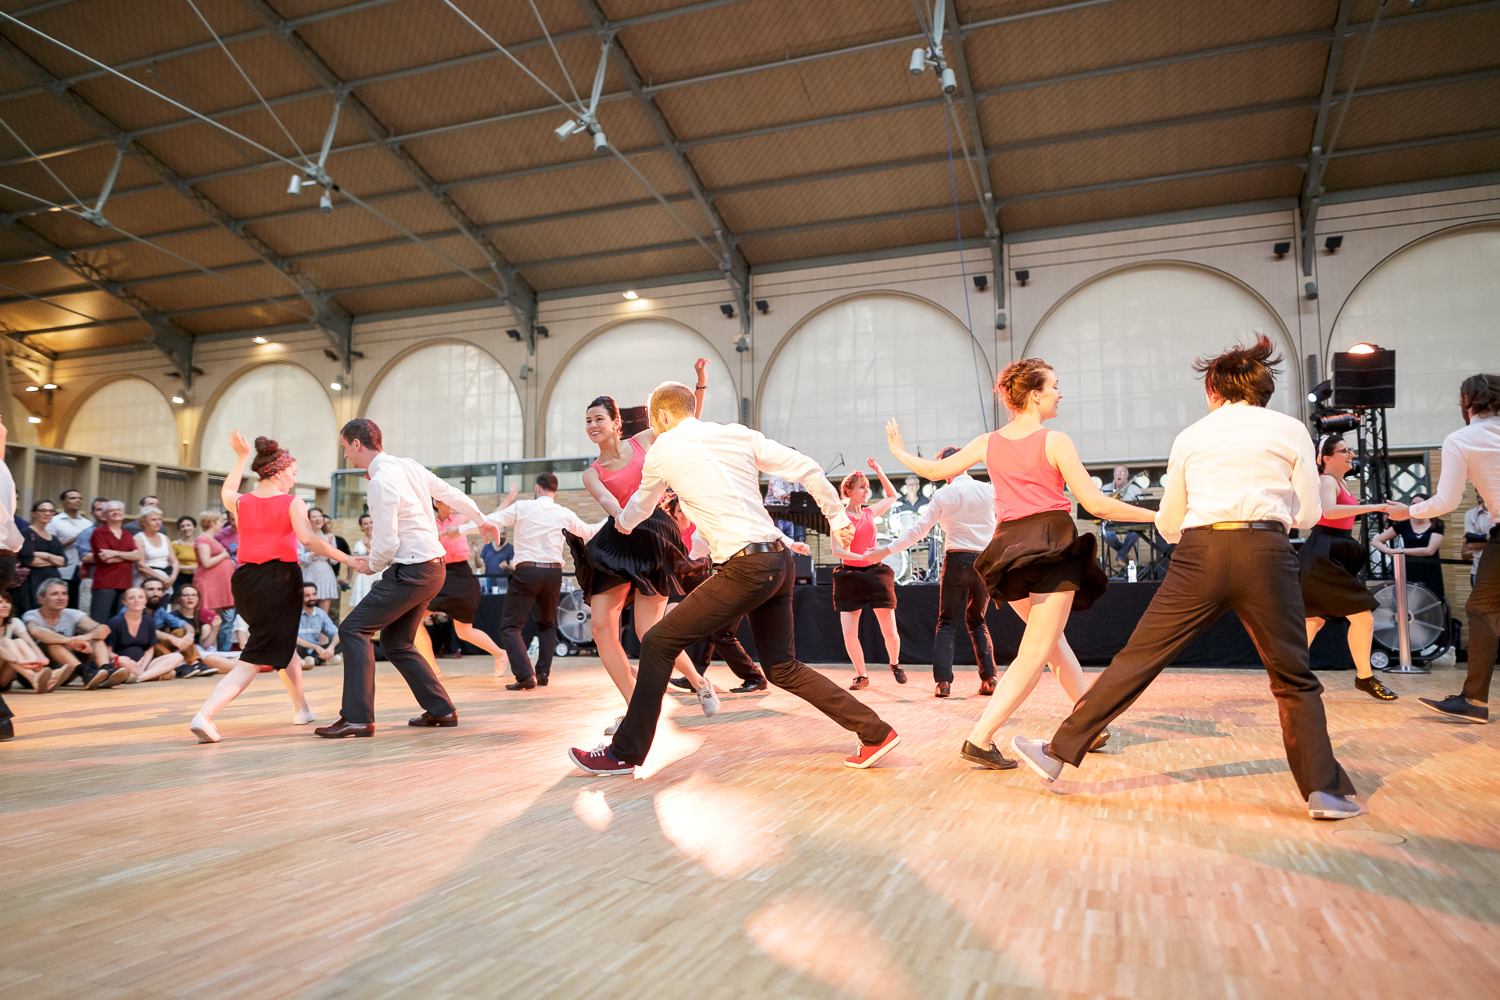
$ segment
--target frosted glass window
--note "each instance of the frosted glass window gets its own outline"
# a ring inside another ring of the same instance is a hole
[[[393,454],[409,457],[429,466],[499,461],[522,457],[524,427],[520,399],[508,374],[488,353],[467,344],[445,343],[422,348],[406,356],[385,375],[371,395],[364,414],[382,428],[385,448]]]
[[[236,461],[228,437],[237,428],[251,443],[259,435],[275,439],[298,460],[298,482],[323,486],[329,483],[338,458],[337,424],[332,406],[322,384],[307,371],[294,365],[278,363],[256,367],[238,378],[224,391],[207,417],[202,442],[202,467],[226,472]]]
[[[90,395],[80,408],[70,424],[64,445],[65,449],[146,463],[178,465],[181,458],[176,419],[170,405],[160,391],[148,382],[135,378],[125,378],[110,382]]]
[[[1465,376],[1500,369],[1500,335],[1496,320],[1500,313],[1500,227],[1461,230],[1415,244],[1395,254],[1372,270],[1350,295],[1336,320],[1324,369],[1332,362],[1332,353],[1366,341],[1397,351],[1396,408],[1388,412],[1389,445],[1396,447],[1435,445],[1463,423],[1457,407],[1457,387]]]
[[[1167,264],[1132,268],[1109,273],[1075,290],[1055,307],[1032,336],[1024,354],[1046,360],[1056,369],[1063,400],[1049,427],[1070,434],[1084,462],[1125,462],[1166,459],[1176,434],[1208,413],[1201,377],[1191,369],[1196,357],[1216,355],[1234,344],[1252,344],[1257,331],[1269,337],[1283,358],[1282,373],[1269,407],[1298,417],[1298,353],[1290,347],[1278,319],[1257,296],[1227,278],[1199,268]]]
[[[703,419],[726,423],[739,421],[738,395],[723,357],[700,335],[680,325],[656,320],[637,320],[613,327],[591,340],[574,355],[556,381],[548,403],[546,417],[546,457],[596,456],[598,449],[588,439],[584,429],[585,407],[598,395],[611,395],[620,407],[646,406],[651,391],[663,381],[675,380],[691,386],[695,384],[694,362],[699,358],[709,358],[708,383]]]
[[[850,471],[866,471],[869,456],[891,465],[885,430],[887,419],[898,418],[908,450],[930,457],[949,444],[960,446],[986,430],[993,417],[992,372],[966,328],[936,306],[908,297],[879,295],[841,301],[810,317],[779,351],[765,380],[760,409],[761,429],[769,436],[813,456],[833,478]]]

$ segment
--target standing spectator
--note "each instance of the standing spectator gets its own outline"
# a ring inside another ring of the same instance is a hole
[[[190,515],[182,515],[176,522],[178,538],[172,542],[172,548],[179,566],[178,586],[192,582],[197,568],[196,550],[193,540],[198,531],[198,521]]]
[[[125,590],[131,587],[133,566],[144,557],[133,535],[124,530],[124,505],[122,501],[106,501],[103,509],[104,522],[93,529],[91,536],[91,547],[95,563],[92,574],[93,584],[91,596],[90,617],[96,621],[109,622],[118,613]]]
[[[70,489],[62,492],[59,498],[61,508],[54,516],[48,530],[63,545],[66,562],[59,576],[69,584],[69,606],[77,608],[79,604],[79,591],[82,575],[80,568],[80,554],[75,544],[81,533],[92,526],[94,521],[82,515],[83,498],[79,491]]]
[[[339,642],[338,629],[326,612],[320,607],[316,586],[306,582],[303,586],[303,608],[299,619],[297,646],[305,669],[334,660]]]
[[[22,619],[15,617],[14,606],[7,596],[0,595],[0,690],[7,689],[14,678],[20,678],[39,694],[48,693],[67,681],[72,671],[72,666],[56,670],[50,666],[48,658],[32,640]]]
[[[1445,590],[1440,559],[1438,553],[1446,526],[1441,518],[1412,518],[1408,520],[1395,520],[1371,542],[1374,548],[1388,555],[1394,555],[1395,550],[1385,544],[1399,535],[1402,539],[1406,561],[1406,577],[1408,582],[1424,586],[1439,599],[1445,599]],[[1430,499],[1427,494],[1416,493],[1411,496],[1410,505],[1417,505]]]
[[[91,545],[93,530],[104,521],[103,508],[108,499],[96,496],[91,503],[90,509],[91,523],[81,531],[75,540],[74,547],[78,563],[78,583],[76,600],[70,600],[70,606],[83,610],[90,608],[91,602],[93,569],[95,562]]]
[[[174,653],[181,653],[184,663],[176,669],[179,677],[195,676],[201,673],[217,673],[212,668],[200,670],[202,666],[195,642],[196,630],[195,625],[176,614],[167,598],[165,589],[159,580],[149,579],[141,585],[147,596],[146,610],[157,630],[157,642],[155,650],[158,655]]]
[[[12,604],[17,604],[24,599],[26,592],[26,584],[32,570],[31,564],[34,553],[34,547],[29,523],[18,514],[11,517],[11,523],[19,539],[18,545],[13,549],[16,561],[10,582],[6,586]]]
[[[25,533],[32,549],[32,555],[29,563],[31,571],[25,584],[19,588],[17,606],[23,612],[39,607],[38,588],[47,581],[60,578],[62,567],[66,565],[66,556],[62,543],[47,530],[56,510],[55,504],[47,500],[40,500],[32,505],[32,521]]]
[[[194,547],[198,565],[194,581],[204,608],[216,614],[220,620],[219,631],[215,641],[209,644],[226,653],[232,643],[232,629],[235,616],[234,603],[230,582],[235,568],[235,561],[214,531],[222,518],[217,511],[207,510],[199,514],[201,530],[194,539]]]
[[[173,588],[180,569],[171,542],[162,531],[163,515],[159,507],[143,507],[137,520],[141,530],[135,535],[135,542],[143,555],[137,570],[138,584],[151,579],[159,579],[168,593]]]
[[[15,574],[17,562],[16,550],[23,547],[23,540],[13,524],[5,519],[14,517],[17,501],[14,481],[7,466],[0,460],[0,595],[10,589]],[[14,739],[13,714],[0,695],[0,741]],[[8,428],[0,421],[0,457],[3,457],[5,445],[8,437]]]
[[[236,525],[236,514],[232,511],[226,511],[224,517],[224,523],[214,536],[233,558],[237,559],[237,553],[239,542],[239,538]]]
[[[505,594],[508,590],[508,580],[514,557],[514,546],[508,542],[506,535],[502,532],[501,539],[502,543],[498,550],[494,542],[486,542],[479,554],[484,567],[485,579],[485,592],[489,594]]]
[[[326,614],[330,608],[332,600],[339,595],[337,577],[330,559],[299,543],[298,556],[302,569],[304,583],[313,585],[317,589],[318,605]],[[308,518],[313,530],[332,545],[333,537],[327,532],[324,513],[314,506],[308,510]]]
[[[160,499],[152,494],[141,498],[138,507],[138,513],[137,518],[126,523],[123,528],[133,534],[140,532],[140,517],[144,514],[146,507],[156,507],[160,510]]]
[[[117,657],[116,664],[125,667],[131,674],[126,683],[156,680],[170,680],[176,677],[176,668],[184,661],[180,652],[157,656],[156,648],[160,639],[151,614],[146,611],[147,594],[141,587],[130,587],[125,590],[123,597],[124,609],[109,620],[106,641]]]
[[[129,670],[112,667],[112,655],[104,640],[109,630],[81,611],[66,606],[66,587],[59,587],[60,581],[41,591],[42,607],[26,613],[23,618],[31,638],[42,647],[53,666],[59,687],[76,676],[86,689],[117,686],[128,678]]]
[[[1476,507],[1466,512],[1464,520],[1464,539],[1461,558],[1472,558],[1470,581],[1472,587],[1476,578],[1480,557],[1484,550],[1492,525],[1492,521],[1483,497],[1481,496]]]
[[[351,611],[368,594],[375,581],[383,576],[383,572],[378,574],[365,574],[353,572],[352,587],[348,607]],[[370,552],[372,538],[373,522],[370,514],[366,513],[359,518],[358,522],[363,537],[355,541],[351,555],[361,558],[367,558]]]

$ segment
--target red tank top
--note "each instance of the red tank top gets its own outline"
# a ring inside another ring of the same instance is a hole
[[[1064,495],[1065,481],[1060,471],[1048,463],[1045,452],[1046,428],[1018,440],[1010,440],[995,432],[991,432],[987,448],[986,462],[995,498],[997,521],[1012,521],[1045,511],[1071,511],[1072,504]]]
[[[1317,523],[1318,525],[1333,528],[1351,530],[1354,526],[1356,520],[1355,516],[1333,519],[1323,516]],[[1337,505],[1353,506],[1358,504],[1358,499],[1348,492],[1341,481],[1336,481],[1337,488],[1336,501]]]
[[[625,468],[612,472],[602,467],[597,460],[592,465],[604,486],[623,508],[639,487],[643,478],[643,467],[646,450],[633,436],[628,440],[633,450],[632,460]]]
[[[252,493],[240,496],[237,511],[237,524],[239,535],[238,562],[242,564],[257,564],[275,561],[298,562],[297,543],[288,512],[293,498],[289,493],[266,498],[258,497]]]
[[[875,546],[876,534],[875,519],[868,507],[862,507],[856,514],[850,515],[850,520],[855,532],[849,550],[855,552],[868,551]],[[873,561],[854,558],[842,560],[845,565],[860,567],[874,565]]]

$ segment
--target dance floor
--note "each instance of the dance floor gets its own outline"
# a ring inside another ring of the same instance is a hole
[[[1403,700],[1382,705],[1352,689],[1353,674],[1324,674],[1333,739],[1369,813],[1346,823],[1311,822],[1286,770],[1276,712],[1263,675],[1243,670],[1169,672],[1116,724],[1110,748],[1048,791],[1027,772],[975,770],[954,753],[979,707],[973,674],[961,675],[955,699],[938,702],[920,671],[905,688],[881,674],[863,696],[903,733],[903,744],[872,771],[842,767],[853,738],[786,694],[728,696],[712,721],[675,695],[648,768],[636,780],[583,776],[563,759],[567,745],[594,746],[621,703],[595,659],[560,659],[548,689],[508,694],[480,658],[444,663],[462,725],[453,731],[407,728],[414,707],[398,676],[381,665],[376,738],[327,742],[295,726],[281,685],[265,676],[218,718],[223,744],[194,744],[186,725],[210,683],[185,680],[109,691],[11,695],[20,737],[1,747],[0,994],[12,1000],[496,998],[715,1000],[764,997],[977,1000],[984,998],[1431,998],[1497,996],[1500,954],[1500,728],[1468,726],[1420,711],[1414,696],[1456,692],[1457,671],[1391,680]],[[1049,735],[1066,704],[1050,676],[1002,735]],[[308,675],[312,704],[326,720],[336,715],[341,671],[326,666]]]

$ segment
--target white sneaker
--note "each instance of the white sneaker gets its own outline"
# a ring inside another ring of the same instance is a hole
[[[306,725],[316,721],[316,714],[310,709],[307,711],[298,711],[294,713],[293,722],[294,725]]]
[[[209,721],[204,719],[201,715],[194,715],[189,728],[198,739],[200,743],[218,743],[221,738],[213,724]]]
[[[704,686],[698,693],[702,710],[705,717],[712,717],[720,710],[720,701],[711,682],[705,682]]]
[[[336,653],[328,660],[330,665],[341,665],[343,662],[342,654]]]
[[[623,715],[615,718],[614,722],[604,729],[604,735],[611,736],[616,734],[624,718]]]

